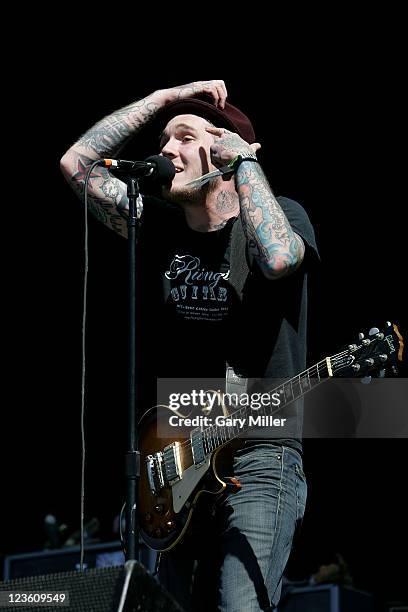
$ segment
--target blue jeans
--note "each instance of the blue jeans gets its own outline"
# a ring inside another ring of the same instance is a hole
[[[231,493],[211,511],[208,507],[199,506],[191,534],[171,552],[163,554],[158,578],[187,612],[212,611],[227,612],[255,612],[273,610],[279,601],[283,572],[288,560],[295,531],[304,515],[307,492],[307,487],[300,455],[294,449],[268,443],[260,443],[236,451],[234,459],[234,475],[240,480],[242,487],[237,493]]]

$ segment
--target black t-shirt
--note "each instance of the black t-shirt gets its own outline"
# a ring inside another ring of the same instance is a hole
[[[226,362],[249,377],[260,378],[287,379],[304,370],[306,365],[307,273],[317,252],[313,228],[305,211],[297,202],[280,196],[278,200],[294,231],[302,237],[306,246],[305,260],[296,272],[279,280],[267,280],[255,263],[249,267],[245,258],[234,245],[245,240],[240,218],[230,219],[223,229],[211,232],[197,232],[188,227],[183,211],[173,205],[153,197],[145,197],[138,249],[138,270],[141,324],[139,336],[140,361],[143,365],[145,388],[153,392],[155,378],[224,378]],[[299,402],[291,408],[293,418],[299,420],[297,412],[301,407]],[[231,268],[231,252],[235,265],[238,258],[238,276]]]
[[[216,377],[221,378],[225,376],[225,348],[227,324],[231,317],[237,297],[228,282],[229,274],[229,247],[233,219],[222,230],[204,233],[189,229],[183,217],[174,227],[162,255],[159,272],[163,285],[163,318],[161,322],[161,333],[171,351],[169,355],[164,355],[160,367],[167,375],[180,377]]]

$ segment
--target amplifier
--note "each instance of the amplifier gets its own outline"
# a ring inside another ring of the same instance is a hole
[[[374,604],[372,595],[366,592],[355,589],[351,587],[332,584],[325,584],[323,585],[300,587],[294,587],[287,590],[283,595],[280,603],[278,607],[279,612],[374,612]]]
[[[72,571],[79,570],[80,562],[80,546],[73,546],[60,549],[53,549],[6,556],[4,560],[4,580],[10,580],[30,576],[42,575],[51,573]],[[119,566],[123,565],[125,561],[120,541],[113,541],[104,543],[92,544],[86,544],[84,550],[84,569]],[[140,547],[140,562],[153,574],[157,554],[141,542]]]
[[[0,583],[0,610],[15,608],[23,612],[31,612],[35,610],[82,612],[184,612],[181,608],[164,588],[151,575],[141,564],[135,561],[128,561],[125,566],[96,568],[81,572],[75,571],[33,576]]]

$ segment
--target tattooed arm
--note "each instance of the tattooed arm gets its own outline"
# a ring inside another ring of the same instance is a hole
[[[244,161],[239,166],[235,175],[235,184],[239,199],[242,224],[246,235],[249,253],[257,262],[266,278],[275,279],[280,278],[296,270],[303,260],[305,248],[302,238],[295,233],[282,209],[274,196],[266,178],[259,164],[252,161]],[[261,147],[259,143],[248,144],[237,134],[221,128],[207,127],[206,131],[218,137],[211,147],[211,157],[214,164],[219,167],[227,164],[238,155],[245,157],[257,151]]]
[[[224,81],[214,80],[210,81],[200,81],[167,89],[157,90],[145,98],[121,109],[104,118],[90,129],[65,153],[60,163],[63,174],[80,199],[84,201],[84,186],[86,173],[90,165],[97,159],[115,157],[127,141],[139,132],[142,127],[154,118],[160,108],[173,101],[204,93],[211,94],[216,105],[223,109],[227,94]],[[127,189],[126,184],[111,175],[106,168],[96,166],[89,179],[88,194],[89,210],[101,221],[121,235],[127,238],[127,227],[126,222],[116,209],[119,202],[123,208],[128,208]]]
[[[240,202],[242,224],[247,238],[249,252],[255,259],[266,277],[272,279],[280,278],[296,270],[304,259],[305,247],[302,238],[294,232],[285,214],[274,196],[266,178],[259,164],[247,161],[241,163],[237,170],[235,180]]]

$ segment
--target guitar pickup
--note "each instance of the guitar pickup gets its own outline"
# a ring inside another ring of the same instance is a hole
[[[180,442],[177,441],[166,447],[163,452],[164,468],[166,478],[170,486],[182,478],[182,472],[180,450]]]
[[[190,432],[190,439],[193,459],[195,466],[199,466],[205,459],[205,453],[203,439],[203,434],[201,428],[197,428]]]

